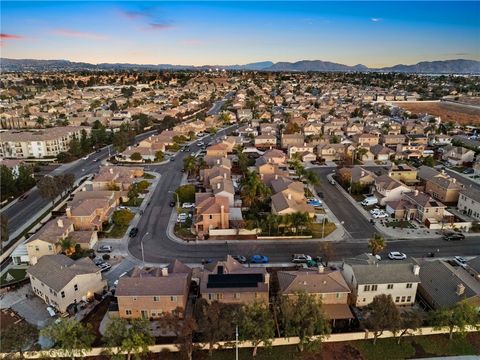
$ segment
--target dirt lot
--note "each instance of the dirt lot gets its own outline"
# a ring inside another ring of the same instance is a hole
[[[467,125],[480,125],[480,109],[475,109],[475,108],[452,103],[438,102],[439,103],[424,102],[414,102],[408,103],[396,102],[395,104],[400,107],[413,113],[427,113],[436,116],[440,116],[443,122],[452,121]]]

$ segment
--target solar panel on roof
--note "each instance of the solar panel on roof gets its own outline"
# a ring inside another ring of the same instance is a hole
[[[237,288],[257,287],[257,284],[263,282],[263,274],[209,274],[208,277],[207,288],[232,288],[239,287]]]

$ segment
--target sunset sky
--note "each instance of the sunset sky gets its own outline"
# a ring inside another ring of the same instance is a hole
[[[95,63],[192,64],[239,64],[269,60],[274,61],[323,60],[353,65],[361,63],[370,67],[388,66],[401,63],[410,64],[425,60],[466,59],[480,60],[480,1],[462,2],[399,2],[395,1],[373,2],[126,2],[87,2],[67,1],[45,2],[1,1],[1,56],[7,58],[62,59]]]

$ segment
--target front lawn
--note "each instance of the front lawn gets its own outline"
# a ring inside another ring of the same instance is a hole
[[[383,339],[379,338],[374,346],[373,340],[352,341],[350,344],[359,350],[364,359],[373,360],[384,360],[405,359],[413,357],[415,354],[415,349],[409,339],[402,341],[400,345],[397,344],[397,340],[394,338]]]
[[[134,207],[138,207],[142,204],[143,200],[143,198],[135,197],[137,198],[132,198],[127,201],[128,202],[123,203],[123,205],[128,206]]]
[[[402,220],[403,221],[392,221],[388,222],[385,224],[387,227],[398,228],[404,228],[413,229],[415,228],[410,221],[406,221]]]
[[[115,211],[113,215],[112,214],[112,219],[114,224],[110,231],[103,233],[103,237],[112,238],[122,238],[128,228],[130,223],[135,215],[134,213],[125,209]]]
[[[3,275],[0,279],[0,285],[4,285],[9,283],[13,283],[22,280],[27,276],[26,271],[26,269],[11,269],[4,273]],[[7,281],[7,277],[11,277],[14,279],[8,279]]]
[[[155,176],[152,175],[148,173],[144,173],[143,178],[146,179],[155,179]]]
[[[330,222],[326,222],[325,225],[325,229],[323,233],[322,229],[323,225],[322,223],[316,223],[311,226],[312,234],[312,238],[322,238],[322,234],[326,237],[336,229],[336,225],[334,223]]]

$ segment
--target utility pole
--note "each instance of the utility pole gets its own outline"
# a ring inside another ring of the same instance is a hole
[[[239,358],[238,347],[238,335],[239,337],[238,330],[238,325],[236,325],[236,360],[240,359]]]

